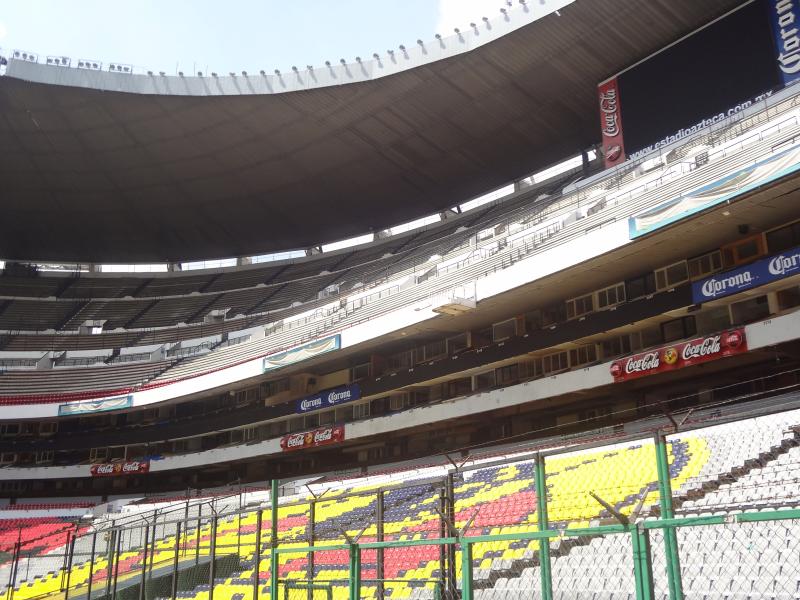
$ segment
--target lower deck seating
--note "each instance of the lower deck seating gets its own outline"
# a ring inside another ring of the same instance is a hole
[[[737,490],[762,484],[767,491],[780,489],[782,506],[800,506],[800,491],[797,487],[800,437],[791,427],[800,423],[800,410],[790,413],[670,436],[668,443],[669,469],[677,506],[706,497],[719,499],[715,506],[735,507],[749,499]],[[591,495],[595,494],[619,513],[630,516],[641,506],[641,516],[649,518],[658,504],[656,462],[652,440],[547,456],[546,473],[549,518],[553,528],[567,529],[617,521]],[[800,568],[782,574],[773,568],[800,547],[800,531],[796,522],[784,524],[776,523],[750,524],[731,533],[724,527],[689,528],[679,536],[680,552],[686,556],[687,598],[729,597],[741,588],[753,593],[742,598],[775,600],[778,587],[791,595],[800,589]],[[217,556],[231,555],[240,569],[215,581],[214,600],[252,600],[254,574],[258,572],[260,594],[268,593],[272,566],[269,557],[270,512],[262,511],[261,560],[255,563],[257,512],[221,518],[214,529],[206,514],[198,529],[194,515],[179,536],[173,525],[158,529],[159,539],[146,550],[155,567],[171,565],[177,551],[181,566],[209,557],[213,538]],[[504,461],[456,474],[454,490],[455,526],[470,536],[536,531],[538,520],[534,462],[510,458]],[[552,539],[553,585],[563,599],[591,592],[597,600],[631,599],[634,592],[629,535]],[[477,542],[472,548],[476,597],[487,600],[521,597],[520,590],[538,589],[538,540]],[[405,485],[384,491],[384,536],[386,540],[428,540],[441,536],[441,483],[409,470]],[[344,545],[349,537],[364,542],[377,540],[376,485],[355,481],[349,487],[331,490],[315,502],[315,542],[319,545]],[[440,552],[437,545],[426,544],[387,549],[384,554],[385,598],[433,598],[435,583],[441,575]],[[299,583],[311,577],[318,583],[331,582],[336,600],[347,595],[348,550],[332,549],[315,553],[313,573],[306,553],[281,553],[277,566],[279,581]],[[283,549],[299,548],[308,545],[310,497],[278,508],[278,544]],[[122,578],[138,573],[145,555],[141,534],[123,537],[117,570]],[[108,577],[107,553],[99,553],[91,569],[86,561],[74,563],[70,581],[79,590],[91,578],[100,584]],[[59,570],[27,580],[13,595],[18,600],[42,596],[58,589]],[[362,551],[362,598],[376,598],[377,551]],[[209,587],[203,583],[180,593],[181,598],[205,600]],[[664,588],[664,567],[656,559],[657,587]],[[729,567],[734,561],[747,567],[737,574]],[[651,542],[657,548],[664,543],[654,531]]]

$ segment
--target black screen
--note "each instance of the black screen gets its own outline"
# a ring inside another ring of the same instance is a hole
[[[771,27],[766,1],[756,0],[654,56],[618,76],[622,123],[626,152],[628,156],[701,121],[728,110],[767,91],[780,87],[781,79],[776,63]]]

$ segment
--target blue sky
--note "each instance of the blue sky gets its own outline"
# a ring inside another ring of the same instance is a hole
[[[504,0],[229,0],[4,0],[0,12],[0,47],[6,53],[14,49],[36,52],[41,56],[54,55],[128,64],[165,73],[204,71],[228,72],[288,69],[292,66],[322,65],[326,59],[334,62],[344,57],[349,63],[357,56],[369,59],[375,51],[381,54],[401,44],[412,44],[419,38],[430,40],[435,33],[450,34],[455,26],[464,27],[483,16],[496,17]]]

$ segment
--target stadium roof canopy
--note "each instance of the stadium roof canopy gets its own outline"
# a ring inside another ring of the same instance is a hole
[[[450,37],[413,43],[367,60],[288,72],[191,77],[111,72],[110,65],[52,66],[10,59],[6,76],[0,79],[0,258],[68,262],[160,262],[250,255],[312,246],[375,231],[451,207],[582,150],[598,140],[595,84],[740,4],[740,0],[526,0],[494,19],[477,23]]]

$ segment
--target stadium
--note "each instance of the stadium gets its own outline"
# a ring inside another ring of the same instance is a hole
[[[800,208],[800,33],[800,6],[791,0],[607,0],[515,0],[456,30],[354,60],[280,71],[165,74],[122,64],[11,49],[0,57],[0,595],[3,600],[349,600],[383,598],[425,600],[787,600],[800,599]]]

